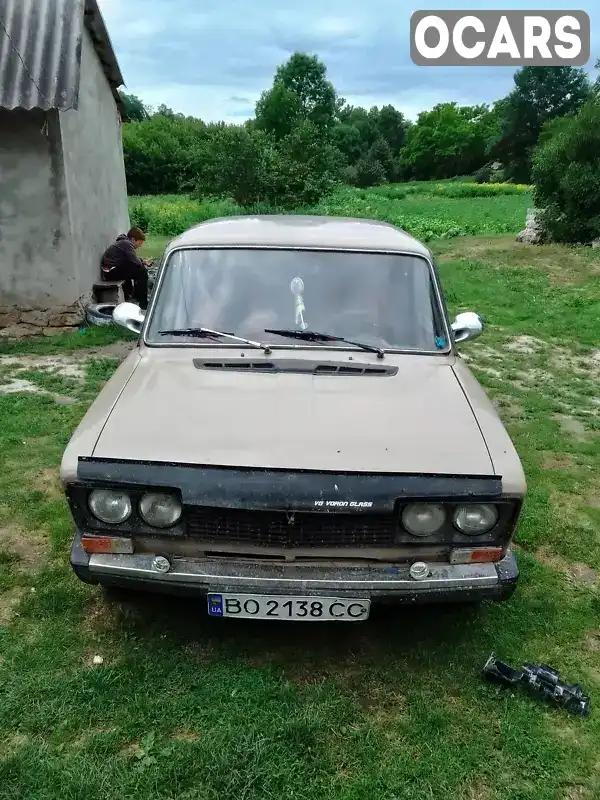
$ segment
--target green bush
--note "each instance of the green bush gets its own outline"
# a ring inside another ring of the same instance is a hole
[[[555,126],[549,133],[535,154],[533,162],[534,196],[535,205],[541,209],[541,221],[548,237],[555,241],[569,243],[589,243],[600,236],[600,101],[592,100],[587,103],[576,116]]]
[[[198,161],[198,173],[196,195],[201,198],[210,195],[229,197],[242,206],[261,204],[289,209],[317,202],[328,193],[339,180],[342,170],[341,155],[312,123],[305,121],[279,140],[260,130],[244,127],[228,126],[216,131],[204,141],[202,157]]]
[[[261,131],[250,129],[243,126],[224,126],[212,131],[202,143],[197,161],[196,194],[201,198],[207,195],[230,197],[238,204],[248,205],[265,199],[265,184],[273,170],[274,150],[270,137]]]
[[[200,121],[183,118],[172,118],[157,114],[140,122],[133,122],[123,125],[123,141],[124,157],[129,193],[134,195],[176,193],[188,190],[194,185],[197,168],[197,154],[200,146],[210,128]]]
[[[356,186],[360,188],[366,188],[379,185],[386,182],[386,175],[384,167],[381,162],[369,155],[359,159],[355,166],[356,174]]]

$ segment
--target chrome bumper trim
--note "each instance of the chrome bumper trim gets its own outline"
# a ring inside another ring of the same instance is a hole
[[[269,565],[230,563],[205,559],[173,558],[170,572],[158,572],[152,565],[154,555],[118,555],[91,555],[88,569],[95,579],[122,578],[166,584],[194,585],[209,590],[247,590],[260,589],[263,593],[315,591],[346,591],[396,593],[416,593],[426,590],[470,588],[476,589],[498,586],[501,582],[497,567],[501,564],[488,563],[467,565],[431,564],[429,577],[418,580],[411,578],[408,571],[410,565],[400,567],[380,566],[326,568],[321,566]],[[512,563],[514,556],[509,552],[503,561]]]

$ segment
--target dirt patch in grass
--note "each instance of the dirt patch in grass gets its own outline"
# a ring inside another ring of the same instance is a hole
[[[93,636],[115,630],[118,626],[123,612],[121,605],[115,601],[111,601],[106,598],[104,594],[100,592],[87,607],[83,624],[83,628],[84,632]]]
[[[568,453],[562,453],[550,451],[543,451],[541,455],[541,467],[545,470],[572,469],[578,466],[573,455]]]
[[[584,786],[580,785],[576,785],[572,786],[566,787],[565,792],[563,796],[564,800],[587,800],[592,797],[589,789]]]
[[[136,346],[138,342],[134,341],[124,341],[117,341],[109,345],[97,348],[93,348],[85,350],[80,357],[88,358],[90,357],[97,356],[124,359]]]
[[[569,566],[567,573],[567,577],[574,583],[578,584],[582,584],[590,586],[596,586],[598,582],[598,576],[595,570],[583,563],[576,563]]]
[[[479,781],[474,781],[464,788],[463,788],[458,796],[459,800],[490,800],[494,796],[489,788]]]
[[[135,343],[124,341],[118,341],[106,347],[85,349],[64,355],[22,355],[0,356],[0,373],[2,377],[0,384],[0,394],[27,393],[49,395],[53,397],[57,403],[64,405],[74,404],[78,401],[70,395],[79,393],[86,379],[87,365],[97,359],[123,360],[132,349]]]
[[[36,490],[42,492],[51,500],[58,500],[63,498],[64,494],[59,474],[58,468],[48,468],[41,471],[34,479],[33,485]]]
[[[22,587],[18,587],[0,594],[0,627],[7,627],[18,614],[18,608],[25,594],[25,589]]]
[[[564,716],[559,716],[549,715],[545,717],[545,723],[549,730],[551,735],[556,739],[572,748],[577,748],[586,747],[588,743],[588,734],[576,723]]]
[[[18,733],[17,734],[13,734],[4,739],[0,740],[0,758],[7,759],[14,755],[22,748],[29,744],[28,736]]]
[[[118,754],[123,758],[130,759],[134,757],[138,757],[141,753],[141,746],[139,741],[133,741],[122,747]]]
[[[82,355],[56,356],[0,356],[0,367],[12,367],[11,371],[28,370],[48,370],[61,377],[84,380],[85,375],[82,360],[89,355],[85,350]]]
[[[587,432],[584,424],[580,421],[569,415],[563,414],[555,414],[553,417],[560,425],[563,432],[573,437],[578,441],[585,441],[587,438]]]
[[[538,562],[545,566],[551,567],[552,569],[561,573],[566,574],[570,566],[567,561],[552,551],[545,544],[534,552],[534,556]]]
[[[177,741],[186,742],[191,742],[199,740],[201,738],[199,734],[194,732],[184,731],[177,731],[173,733],[171,738]]]
[[[83,731],[77,738],[72,741],[71,746],[75,749],[80,749],[89,746],[90,741],[95,737],[114,733],[116,729],[113,727],[99,727]]]
[[[391,717],[396,720],[402,717],[405,713],[406,703],[404,696],[394,692],[390,692],[388,687],[378,686],[371,686],[367,692],[359,697],[359,702],[362,708],[372,717],[377,721],[381,722]]]
[[[11,379],[3,383],[0,387],[0,394],[30,393],[35,394],[44,393],[42,389],[29,380],[20,379]]]
[[[38,533],[29,532],[15,526],[0,527],[0,552],[14,558],[18,568],[28,571],[33,571],[40,568],[48,552],[48,545],[46,537]]]
[[[600,669],[593,666],[587,668],[586,671],[589,679],[599,686],[600,686]]]
[[[595,570],[585,564],[579,562],[571,564],[557,554],[553,552],[546,546],[542,546],[534,552],[534,556],[538,562],[549,567],[565,576],[570,582],[576,585],[582,585],[594,587],[598,584],[598,576]]]
[[[517,370],[514,374],[517,380],[510,381],[516,386],[525,386],[527,389],[538,388],[549,380],[549,376],[547,372],[543,370],[534,368],[529,368],[522,370]]]
[[[505,346],[506,349],[512,352],[528,355],[533,355],[548,347],[547,343],[543,341],[527,335],[522,335],[510,340]]]
[[[524,408],[512,398],[509,396],[503,395],[499,395],[492,400],[492,403],[502,419],[513,422],[522,418],[524,413]]]
[[[485,373],[485,374],[495,378],[500,379],[503,377],[503,373],[499,370],[493,367],[485,366],[479,364],[475,366],[479,371]]]
[[[600,629],[594,629],[596,630],[587,631],[585,635],[584,644],[585,649],[589,652],[596,653],[600,653]]]

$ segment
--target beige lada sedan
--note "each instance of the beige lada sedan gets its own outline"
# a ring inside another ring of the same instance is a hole
[[[61,474],[75,525],[70,561],[77,576],[87,583],[204,595],[210,616],[293,621],[359,621],[368,618],[372,603],[504,600],[514,592],[519,572],[510,546],[527,488],[520,460],[493,406],[457,352],[457,345],[482,333],[482,322],[475,312],[460,313],[451,324],[431,251],[392,225],[360,219],[290,216],[256,216],[213,220],[195,227],[167,245],[147,313],[128,303],[114,311],[114,321],[139,334],[139,341],[91,406],[64,452]]]

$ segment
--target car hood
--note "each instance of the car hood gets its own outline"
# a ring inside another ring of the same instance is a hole
[[[396,376],[346,376],[197,369],[191,355],[167,355],[164,350],[143,356],[109,415],[96,444],[93,457],[189,464],[349,472],[494,475],[492,461],[476,419],[449,359],[427,356],[393,356],[383,363],[399,367]]]

